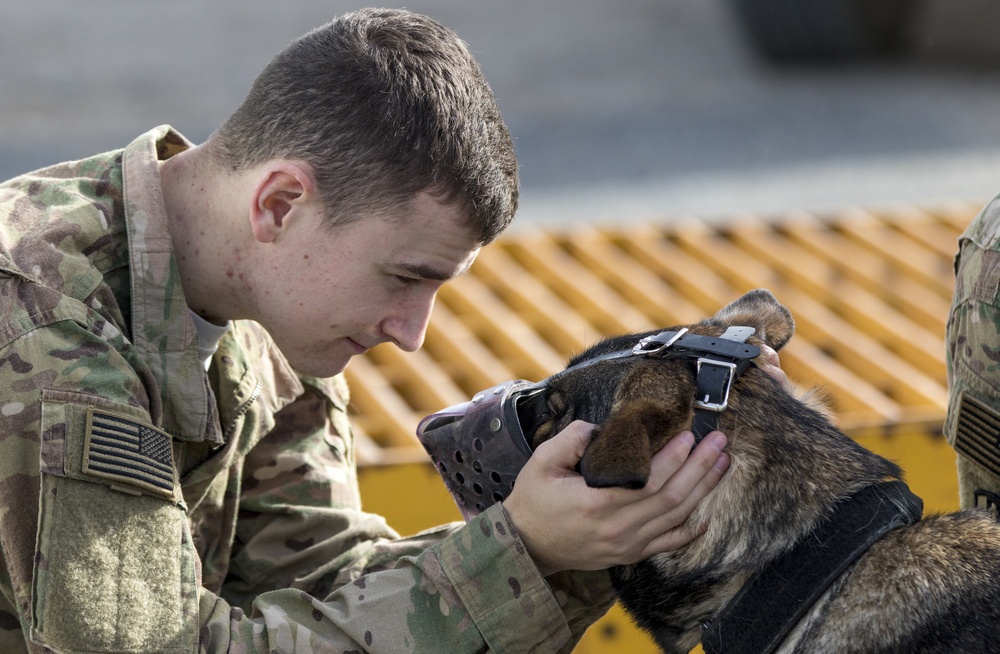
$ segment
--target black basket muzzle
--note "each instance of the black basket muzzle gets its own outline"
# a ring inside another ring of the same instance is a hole
[[[532,453],[517,415],[518,404],[543,392],[545,386],[521,380],[512,380],[477,393],[470,401],[458,404],[426,417],[418,425],[417,436],[432,460],[466,521],[481,512],[487,507],[506,498],[512,489],[516,477]]]

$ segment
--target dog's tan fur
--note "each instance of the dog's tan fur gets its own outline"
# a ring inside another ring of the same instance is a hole
[[[733,384],[729,409],[721,414],[721,429],[727,433],[732,466],[715,491],[702,501],[690,519],[706,533],[677,552],[662,554],[640,564],[611,571],[625,608],[666,652],[687,652],[700,640],[701,624],[711,621],[752,575],[809,534],[840,501],[870,484],[902,477],[898,466],[864,449],[834,427],[822,411],[791,395],[786,387],[753,365]],[[787,638],[780,652],[1000,652],[1000,524],[983,512],[965,512],[925,518],[914,525],[890,531],[840,577]],[[688,361],[627,358],[598,363],[554,378],[547,401],[551,418],[534,430],[533,440],[536,445],[578,418],[598,423],[599,428],[581,463],[581,471],[591,486],[642,486],[649,475],[650,456],[672,436],[691,424],[695,386],[694,366]],[[688,327],[694,334],[721,335],[731,324],[755,327],[756,335],[748,342],[781,348],[795,329],[791,316],[767,290],[748,293],[707,321]],[[573,360],[571,364],[632,346],[643,334],[605,340]]]

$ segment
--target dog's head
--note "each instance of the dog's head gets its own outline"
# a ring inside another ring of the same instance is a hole
[[[671,436],[692,425],[696,389],[696,360],[689,358],[614,358],[574,369],[576,364],[631,347],[640,339],[655,333],[608,338],[573,358],[567,372],[553,377],[547,388],[545,418],[535,423],[527,437],[535,447],[578,419],[596,423],[599,427],[581,463],[581,471],[588,484],[596,487],[619,486],[636,488],[645,485],[649,474],[651,457]],[[687,327],[688,333],[715,337],[723,335],[729,327],[750,327],[755,331],[746,342],[752,345],[766,344],[777,351],[788,342],[795,330],[791,313],[768,291],[759,289],[748,293],[724,308],[711,318],[692,325],[673,327],[671,332]],[[757,384],[778,384],[752,365],[745,375],[756,379]],[[733,387],[735,395],[743,381],[738,379]]]
[[[762,368],[761,354],[733,381],[718,426],[727,436],[731,467],[713,491],[699,502],[688,520],[688,527],[701,535],[680,549],[659,553],[638,564],[615,567],[610,573],[625,606],[667,651],[689,651],[701,637],[701,624],[713,619],[725,603],[761,567],[809,534],[836,504],[868,484],[901,477],[896,465],[866,450],[836,428],[827,415]],[[705,412],[703,395],[698,391],[697,356],[617,356],[613,353],[631,349],[648,333],[606,339],[573,359],[566,370],[551,377],[544,386],[544,405],[524,429],[534,447],[578,419],[598,425],[579,465],[589,486],[641,488],[648,482],[652,455],[679,431],[691,428],[696,411]],[[764,344],[778,351],[790,340],[795,327],[790,313],[768,291],[755,289],[700,323],[668,329],[675,334],[685,327],[697,343],[725,341],[729,335],[747,333],[732,327],[752,328],[744,353],[751,357]]]

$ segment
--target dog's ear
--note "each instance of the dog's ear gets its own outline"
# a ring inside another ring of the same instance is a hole
[[[777,351],[788,342],[794,333],[794,320],[787,308],[780,304],[771,292],[765,289],[757,289],[747,293],[722,309],[714,316],[714,320],[728,326],[748,326],[756,329],[756,336]]]
[[[593,437],[580,463],[580,472],[590,487],[611,487],[642,488],[649,479],[652,455],[664,446],[668,440],[690,422],[692,392],[687,392],[681,397],[688,398],[687,403],[671,404],[644,398],[623,403],[614,409],[606,421],[596,429]]]

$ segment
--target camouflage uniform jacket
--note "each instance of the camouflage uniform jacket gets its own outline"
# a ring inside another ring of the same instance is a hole
[[[222,340],[207,375],[201,365],[168,234],[156,162],[191,145],[169,127],[159,127],[121,150],[40,170],[0,186],[0,652],[86,652],[568,652],[587,626],[607,608],[612,598],[606,574],[562,574],[543,580],[498,504],[466,525],[450,525],[402,540],[379,517],[361,512],[344,382],[296,376],[258,323],[237,321]]]
[[[956,450],[961,504],[963,508],[979,507],[997,510],[1000,505],[1000,357],[1000,198],[996,198],[983,209],[961,236],[955,262],[956,279],[946,336],[947,344],[946,353],[950,397],[945,433]]]

